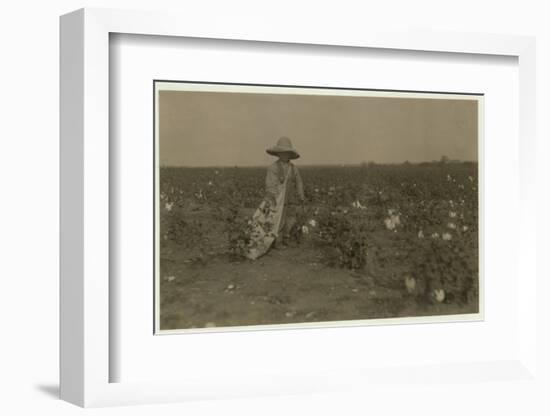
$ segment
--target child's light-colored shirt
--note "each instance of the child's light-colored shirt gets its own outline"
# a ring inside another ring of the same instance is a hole
[[[296,166],[290,162],[284,162],[279,159],[268,167],[266,178],[266,191],[269,197],[274,200],[277,196],[281,185],[284,181],[289,169],[291,169],[286,188],[286,197],[285,199],[287,204],[294,204],[298,202],[297,199],[298,197],[300,202],[304,200],[304,195],[303,182],[299,172]]]

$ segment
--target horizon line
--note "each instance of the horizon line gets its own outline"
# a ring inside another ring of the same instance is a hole
[[[478,160],[465,160],[451,159],[450,161],[442,163],[440,160],[423,161],[415,162],[410,161],[396,162],[379,162],[373,161],[354,163],[327,163],[305,164],[299,164],[300,167],[326,167],[359,166],[378,165],[399,165],[408,164],[412,165],[427,164],[449,164],[472,163],[478,163]],[[160,164],[159,168],[259,168],[263,168],[268,165],[263,164],[259,165],[184,165]]]

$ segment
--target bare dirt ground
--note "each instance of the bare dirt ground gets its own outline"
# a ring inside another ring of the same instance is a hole
[[[408,294],[397,280],[383,286],[376,283],[376,278],[367,273],[327,267],[320,263],[321,255],[312,247],[303,244],[298,247],[271,250],[258,260],[233,262],[222,256],[208,260],[208,264],[192,264],[179,260],[181,253],[169,250],[164,253],[163,261],[166,266],[160,285],[161,311],[161,330],[255,325],[300,323],[415,316],[460,314],[477,312],[477,306],[427,302],[424,298]]]

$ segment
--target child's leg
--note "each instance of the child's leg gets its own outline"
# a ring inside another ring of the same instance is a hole
[[[286,211],[286,215],[284,227],[283,237],[287,240],[290,238],[292,229],[296,223],[297,219],[296,218],[296,206],[294,205],[288,205]]]
[[[286,225],[285,216],[286,218],[286,206],[285,209],[281,218],[281,221],[279,225],[279,228],[277,236],[273,243],[273,247],[278,247],[280,248],[283,244]]]

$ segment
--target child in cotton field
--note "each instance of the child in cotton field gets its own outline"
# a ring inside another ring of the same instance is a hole
[[[252,225],[253,230],[247,257],[254,259],[266,253],[272,245],[282,249],[287,244],[290,232],[295,223],[299,208],[303,206],[305,198],[302,179],[296,166],[290,161],[300,157],[299,153],[294,149],[289,138],[281,137],[275,146],[265,150],[269,154],[279,158],[268,167],[266,177],[266,196],[253,216]]]

